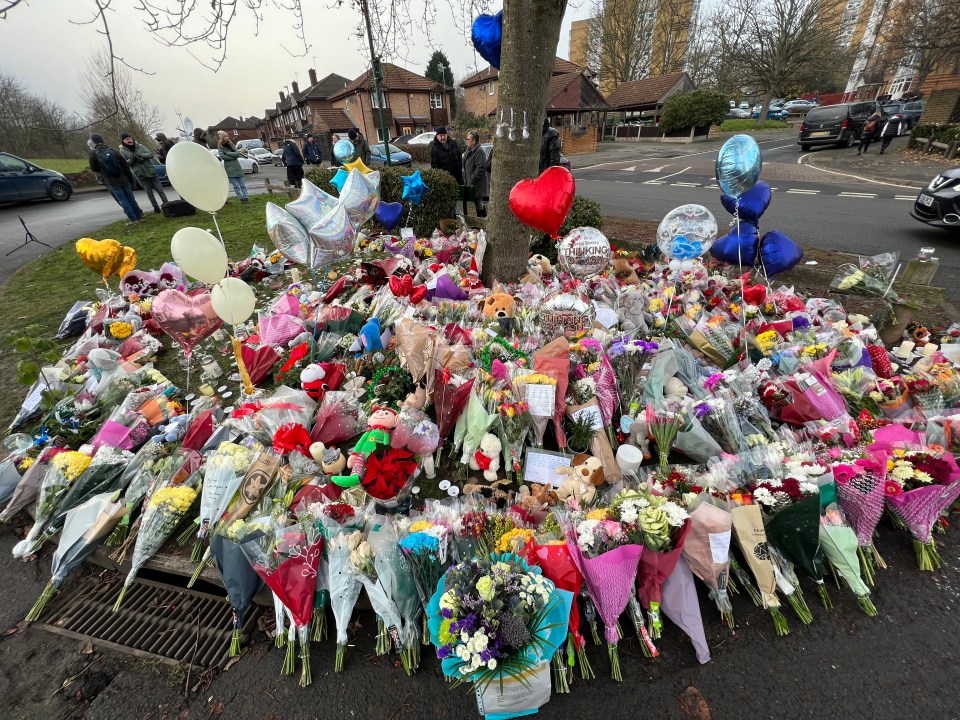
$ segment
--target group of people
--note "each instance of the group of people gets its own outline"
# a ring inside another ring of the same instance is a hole
[[[899,136],[904,121],[902,115],[896,114],[885,118],[878,112],[874,112],[864,124],[858,148],[858,155],[866,153],[871,143],[880,140],[881,144],[880,154],[884,153],[895,137]]]
[[[323,154],[320,146],[315,140],[314,135],[308,135],[302,149],[291,139],[285,139],[282,148],[282,160],[287,169],[287,178],[289,183],[297,188],[301,188],[304,175],[304,164],[319,165],[323,162]],[[354,155],[345,162],[351,162],[360,158],[366,165],[370,164],[371,151],[365,137],[357,129],[351,129],[348,133],[348,137],[354,147]],[[341,139],[339,135],[335,134],[331,136],[331,147],[335,146]],[[335,154],[331,153],[331,164],[336,167],[341,165]]]
[[[489,180],[491,173],[493,152],[486,153],[481,146],[479,133],[475,130],[468,131],[466,138],[466,149],[461,156],[458,144],[451,138],[445,127],[437,127],[431,146],[431,168],[448,171],[457,181],[459,185],[473,188],[475,209],[478,217],[487,217],[485,204],[489,199]],[[539,169],[540,174],[549,167],[561,165],[561,139],[558,131],[549,125],[549,119],[545,119],[542,130]]]
[[[120,144],[117,150],[105,144],[103,136],[98,133],[91,134],[88,144],[90,149],[89,164],[91,170],[99,175],[111,194],[123,210],[128,219],[128,225],[136,224],[143,220],[144,214],[135,197],[133,191],[135,184],[139,184],[146,192],[155,214],[160,214],[168,201],[154,166],[156,153],[137,141],[127,132],[120,134]],[[163,149],[164,158],[169,149],[168,146]]]

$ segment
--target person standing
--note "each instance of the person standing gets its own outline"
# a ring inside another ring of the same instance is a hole
[[[237,198],[244,204],[248,202],[248,193],[245,183],[243,169],[239,162],[242,153],[238,151],[226,132],[221,130],[218,134],[218,154],[223,163],[225,172]]]
[[[331,137],[331,167],[338,167],[342,164],[337,158],[335,152],[333,152],[333,149],[340,140],[340,136],[334,133]]]
[[[209,149],[211,149],[207,132],[201,128],[194,128],[193,134],[194,142],[203,146]]]
[[[303,155],[306,162],[312,165],[320,165],[322,162],[322,153],[320,147],[315,141],[313,135],[308,135],[303,150]]]
[[[549,125],[549,118],[545,118],[542,132],[539,171],[541,173],[549,167],[554,166],[559,166],[561,159],[561,139],[558,131]]]
[[[287,169],[287,176],[288,182],[298,188],[301,187],[304,174],[303,166],[304,159],[299,148],[293,140],[288,139],[284,141],[283,150],[283,161]]]
[[[858,156],[862,153],[866,153],[870,145],[876,138],[880,131],[880,124],[882,120],[881,114],[875,111],[868,119],[864,125],[861,135],[860,143],[858,149]]]
[[[154,166],[154,153],[143,145],[135,142],[134,138],[128,133],[121,133],[120,154],[130,167],[137,182],[145,191],[156,215],[162,213],[161,205],[166,205],[168,201]],[[155,194],[159,195],[160,203],[158,204]]]
[[[445,127],[437,127],[435,136],[431,144],[431,168],[445,170],[453,176],[459,185],[464,186],[463,169],[459,147],[448,135]]]
[[[362,160],[365,165],[369,166],[370,162],[371,152],[368,144],[362,133],[355,129],[351,129],[348,133],[348,137],[353,144],[355,149],[353,158],[353,162],[358,159]]]
[[[128,225],[133,225],[141,221],[144,215],[135,198],[132,187],[134,179],[131,169],[119,153],[105,144],[102,136],[96,132],[89,137],[94,146],[89,155],[89,166],[94,173],[98,173],[112,195],[123,209],[128,219]]]
[[[467,149],[463,156],[463,170],[464,184],[474,188],[474,203],[478,218],[486,217],[486,209],[484,203],[488,198],[488,184],[487,157],[479,142],[479,133],[475,130],[470,130],[467,135]]]
[[[161,164],[165,164],[167,155],[174,144],[173,140],[168,139],[164,133],[157,133],[155,139],[158,144],[156,150],[157,161]]]
[[[880,134],[882,141],[880,152],[882,155],[889,146],[894,138],[899,136],[902,131],[903,117],[899,112],[886,119]]]

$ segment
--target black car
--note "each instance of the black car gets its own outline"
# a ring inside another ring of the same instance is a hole
[[[17,202],[47,198],[57,201],[64,201],[69,199],[73,191],[72,185],[62,173],[42,168],[21,158],[8,153],[0,153],[0,203]]]
[[[851,147],[857,142],[868,118],[876,112],[882,113],[881,105],[873,100],[864,102],[846,103],[814,108],[809,111],[801,125],[798,143],[804,152],[815,146],[834,145],[842,147]]]
[[[913,218],[931,226],[960,232],[960,167],[940,172],[918,196],[910,214]]]
[[[904,128],[903,132],[909,132],[912,128],[918,124],[926,102],[922,100],[914,100],[905,102],[900,101],[884,102],[882,111],[885,116],[892,116],[896,114],[902,115],[904,119]]]

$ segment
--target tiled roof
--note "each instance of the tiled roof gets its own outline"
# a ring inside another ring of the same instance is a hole
[[[385,63],[381,65],[383,76],[381,90],[401,90],[426,92],[433,91],[450,90],[446,86],[405,69],[389,63]],[[328,98],[332,101],[352,94],[359,90],[373,90],[372,70],[368,70],[341,90]]]
[[[335,93],[341,90],[350,83],[349,79],[334,73],[332,73],[320,80],[314,85],[309,87],[297,96],[298,100],[307,98],[320,99],[324,99],[328,98]]]
[[[461,87],[466,87],[482,83],[492,79],[497,79],[499,74],[498,70],[489,65],[488,67],[463,80],[460,84]],[[567,60],[556,57],[552,71],[552,76],[565,75],[576,72],[581,72],[583,68]]]
[[[651,77],[636,81],[622,83],[607,97],[607,101],[613,109],[625,109],[647,105],[654,105],[662,101],[672,88],[686,78],[686,72],[681,71],[661,76]]]
[[[341,109],[320,109],[313,112],[313,123],[315,127],[319,125],[324,125],[331,131],[342,131],[357,128],[356,123]]]
[[[208,128],[208,130],[253,129],[257,126],[259,119],[255,117],[251,117],[240,120],[231,116],[227,116],[219,123]]]

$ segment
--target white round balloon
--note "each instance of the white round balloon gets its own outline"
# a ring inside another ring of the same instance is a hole
[[[204,146],[190,142],[179,142],[172,147],[166,157],[166,173],[171,183],[183,199],[198,208],[210,213],[219,211],[225,203],[229,192],[229,182],[221,162]]]
[[[175,262],[188,275],[206,284],[215,284],[225,277],[228,265],[227,254],[221,242],[211,234],[201,229],[193,227],[186,227],[177,231],[171,241],[171,253]]]
[[[254,313],[256,302],[256,297],[251,287],[241,279],[232,277],[226,277],[219,281],[211,290],[211,303],[215,312],[224,322],[235,325],[245,322]]]
[[[710,211],[701,205],[687,204],[676,208],[668,213],[661,222],[657,231],[657,245],[667,258],[683,261],[696,259],[708,251],[715,241],[718,230],[716,220]]]

